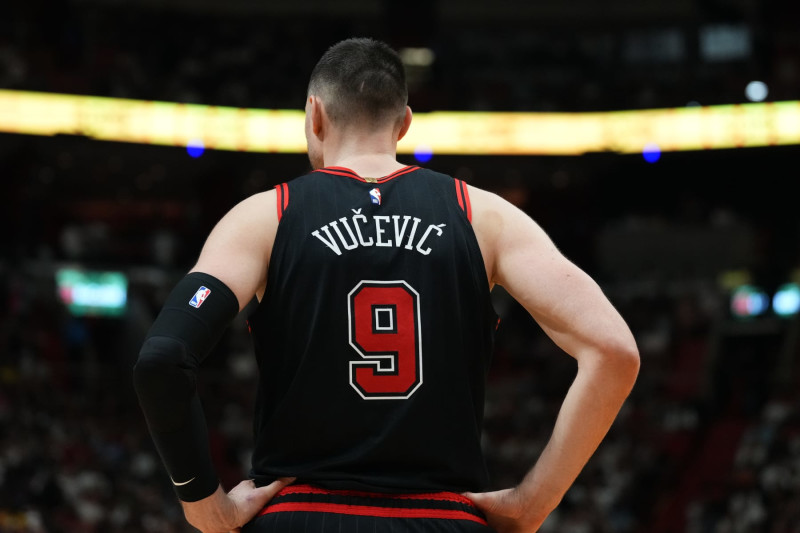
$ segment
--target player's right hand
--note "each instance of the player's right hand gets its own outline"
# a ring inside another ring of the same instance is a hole
[[[283,488],[293,482],[295,478],[281,478],[266,486],[257,488],[252,480],[244,480],[226,494],[220,485],[214,494],[196,502],[181,502],[187,521],[202,533],[220,533],[239,532],[242,526],[246,524]]]
[[[497,491],[478,493],[467,492],[462,495],[468,498],[485,514],[489,526],[499,533],[533,533],[537,531],[544,521],[549,513],[544,513],[524,497],[518,488],[510,488]]]
[[[268,485],[261,487],[255,487],[253,480],[245,480],[241,482],[228,493],[228,496],[232,501],[236,510],[236,522],[238,526],[230,530],[231,532],[238,533],[243,525],[247,523],[254,518],[275,495],[282,489],[293,482],[295,478],[281,478]]]

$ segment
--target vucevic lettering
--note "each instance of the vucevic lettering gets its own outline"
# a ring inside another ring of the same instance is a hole
[[[329,222],[310,233],[337,255],[342,255],[342,251],[350,251],[362,246],[392,247],[415,251],[423,255],[430,255],[429,237],[441,237],[446,224],[430,224],[419,230],[422,221],[418,218],[407,215],[379,215],[369,218],[361,213],[362,209],[352,209],[353,214],[349,217],[344,217]]]

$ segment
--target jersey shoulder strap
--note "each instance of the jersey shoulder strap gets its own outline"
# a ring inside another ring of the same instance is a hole
[[[288,206],[289,200],[289,190],[288,185],[285,181],[275,186],[277,194],[277,212],[278,220],[280,221],[284,212]]]
[[[459,206],[465,213],[470,223],[472,222],[472,217],[471,204],[467,184],[462,180],[454,178],[457,199]]]

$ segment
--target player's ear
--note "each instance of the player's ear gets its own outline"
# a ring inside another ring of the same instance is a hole
[[[313,95],[310,95],[308,101],[307,112],[310,116],[311,130],[315,136],[322,140],[324,134],[323,131],[323,122],[324,108],[323,104],[319,98]]]
[[[409,129],[412,121],[413,112],[409,106],[406,106],[405,113],[400,131],[399,132],[397,140],[399,141],[405,136]]]

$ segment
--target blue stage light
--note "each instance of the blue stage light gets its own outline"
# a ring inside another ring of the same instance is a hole
[[[187,151],[189,155],[193,158],[198,158],[204,153],[205,149],[204,143],[199,139],[191,139],[187,144]]]
[[[424,145],[420,145],[415,148],[414,153],[415,158],[418,162],[423,164],[428,162],[432,159],[433,155],[433,150],[428,146]]]
[[[643,156],[645,160],[649,163],[655,163],[660,159],[661,155],[661,150],[659,146],[655,144],[651,143],[644,146],[643,152]]]

